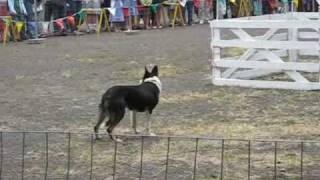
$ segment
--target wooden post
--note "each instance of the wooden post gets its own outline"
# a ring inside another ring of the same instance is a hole
[[[213,44],[212,43],[213,56],[213,60],[211,61],[212,69],[212,78],[213,76],[212,80],[214,81],[214,79],[220,79],[221,77],[221,73],[219,68],[215,66],[215,63],[220,60],[221,56],[221,54],[220,47],[218,47]],[[213,40],[215,41],[220,40],[220,29],[216,28],[214,28],[213,31]]]
[[[318,4],[318,21],[320,21],[320,0],[317,0]],[[318,81],[320,85],[320,50],[318,51],[319,55],[318,58],[319,56],[319,74]],[[320,48],[320,28],[318,28],[318,45]]]

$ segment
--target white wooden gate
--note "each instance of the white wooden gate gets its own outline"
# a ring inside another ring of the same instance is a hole
[[[320,62],[319,58],[320,54],[320,21],[318,13],[289,13],[285,14],[266,15],[254,17],[219,20],[215,20],[210,22],[212,40],[211,41],[212,57],[211,61],[212,67],[212,81],[214,85],[239,86],[257,88],[273,88],[303,90],[316,90],[320,89]],[[234,51],[240,52],[235,56]]]

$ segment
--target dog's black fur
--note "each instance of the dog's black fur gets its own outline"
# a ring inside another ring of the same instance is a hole
[[[151,82],[145,82],[146,79],[154,77],[158,77],[158,67],[155,65],[150,73],[145,67],[145,73],[143,77],[141,85],[131,86],[114,86],[109,89],[103,94],[99,108],[99,114],[98,121],[94,129],[96,135],[96,139],[98,139],[98,130],[101,124],[108,115],[109,119],[106,123],[107,132],[112,140],[114,140],[111,134],[113,130],[116,126],[123,118],[125,114],[125,109],[127,108],[130,110],[138,112],[147,112],[151,115],[153,110],[159,102],[159,97],[160,91],[159,87],[155,84]]]

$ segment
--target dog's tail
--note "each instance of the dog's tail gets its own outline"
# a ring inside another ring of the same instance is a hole
[[[108,107],[108,102],[104,99],[106,98],[102,98],[100,103],[99,106],[98,121],[94,128],[94,131],[96,135],[95,135],[97,140],[98,138],[99,140],[99,136],[98,133],[100,125],[102,124],[107,116],[109,116]]]
[[[106,98],[102,98],[100,103],[99,106],[99,110],[102,114],[103,113],[108,116],[109,115],[108,108],[109,104],[108,106],[108,100],[107,102]]]

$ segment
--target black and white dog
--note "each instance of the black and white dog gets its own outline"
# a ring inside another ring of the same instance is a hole
[[[94,128],[96,135],[96,139],[99,139],[98,135],[98,131],[100,126],[108,115],[109,118],[105,125],[107,130],[107,132],[112,140],[121,141],[120,139],[114,139],[112,135],[112,131],[123,118],[127,107],[131,112],[131,124],[135,134],[137,133],[136,124],[136,112],[146,112],[147,116],[147,127],[146,129],[148,134],[152,134],[150,131],[151,125],[151,121],[150,117],[154,108],[155,108],[159,101],[159,97],[162,87],[161,82],[158,76],[158,66],[153,66],[150,72],[146,66],[145,71],[141,84],[134,86],[114,86],[109,89],[103,94],[99,108],[98,122]]]

